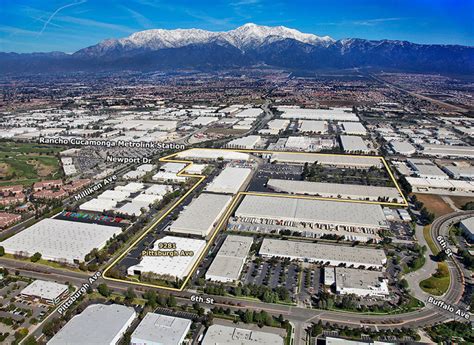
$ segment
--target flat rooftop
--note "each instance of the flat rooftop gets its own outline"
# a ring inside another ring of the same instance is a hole
[[[232,196],[219,194],[202,193],[187,206],[184,209],[179,215],[177,220],[173,222],[170,228],[170,232],[176,232],[194,234],[205,237],[212,231],[221,216],[224,214],[232,199]]]
[[[46,300],[53,300],[57,298],[67,291],[68,291],[68,286],[64,284],[60,284],[55,282],[40,280],[36,280],[21,291],[21,294],[42,298]]]
[[[381,159],[377,157],[360,157],[349,155],[332,155],[304,153],[297,153],[279,152],[272,154],[271,161],[302,164],[307,163],[311,163],[317,162],[322,165],[342,167],[349,167],[365,169],[372,167],[383,167]]]
[[[115,344],[130,325],[137,315],[133,308],[115,304],[108,305],[100,304],[94,304],[88,306],[83,312],[73,317],[47,344],[50,345],[62,345],[107,344]]]
[[[238,217],[263,218],[286,221],[330,224],[339,225],[369,227],[374,228],[386,226],[386,218],[380,205],[372,204],[344,202],[337,201],[305,199],[294,197],[290,198],[286,197],[246,195],[234,214]]]
[[[206,187],[206,191],[218,193],[223,193],[236,194],[248,178],[252,171],[250,168],[226,167],[216,178]]]
[[[220,325],[213,325],[208,328],[201,345],[225,345],[223,344],[232,345],[283,345],[284,338],[276,334],[265,332]]]
[[[320,261],[324,262],[328,261],[343,262],[349,264],[360,264],[368,266],[382,266],[386,261],[386,256],[383,250],[359,247],[353,247],[336,245],[294,241],[265,238],[259,251],[260,255],[264,255],[278,257],[287,257],[302,260]]]
[[[206,278],[208,279],[222,281],[234,281],[238,279],[253,242],[253,238],[246,236],[228,235],[225,240],[220,249],[206,273]]]
[[[15,254],[19,254],[23,253],[30,257],[37,252],[41,253],[43,259],[50,260],[72,262],[75,260],[83,261],[86,254],[95,248],[101,249],[110,238],[121,233],[122,229],[118,227],[85,223],[55,219],[44,219],[28,228],[9,238],[1,243],[7,253]]]
[[[187,319],[175,317],[154,313],[147,313],[146,315],[132,334],[132,343],[139,341],[142,343],[173,345],[181,345],[182,340],[184,339],[188,332],[193,321]]]
[[[190,272],[194,264],[202,253],[206,245],[206,241],[197,239],[184,238],[173,236],[166,236],[154,242],[153,250],[168,251],[176,251],[177,255],[173,256],[143,256],[139,264],[128,267],[128,274],[131,275],[136,271],[143,273],[150,272],[163,277],[176,277],[181,279],[187,276]],[[160,243],[176,243],[176,250],[166,249],[160,249]],[[180,255],[181,251],[193,252],[193,255]]]
[[[325,196],[337,198],[339,195],[343,197],[348,197],[352,199],[361,199],[370,198],[371,200],[375,200],[379,197],[389,197],[391,202],[392,199],[402,199],[400,194],[396,188],[392,187],[371,186],[348,184],[328,183],[294,180],[274,179],[270,179],[267,183],[268,187],[278,191],[296,194],[304,194]]]
[[[248,161],[250,158],[249,154],[241,152],[237,152],[229,150],[203,149],[190,149],[185,151],[184,151],[177,154],[176,158],[192,159],[215,160],[221,159],[226,160]]]

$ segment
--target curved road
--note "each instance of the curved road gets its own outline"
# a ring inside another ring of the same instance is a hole
[[[229,307],[233,309],[248,309],[265,310],[275,315],[281,314],[294,323],[301,326],[311,322],[320,320],[336,324],[357,327],[364,326],[381,329],[397,327],[414,327],[418,328],[452,319],[453,315],[445,312],[438,308],[428,304],[423,308],[417,311],[391,315],[365,315],[357,313],[310,309],[276,304],[271,304],[255,301],[239,300],[234,298],[218,296],[213,296],[215,300],[215,305]],[[44,268],[31,263],[2,258],[0,258],[0,265],[13,270],[18,270],[23,274],[34,278],[54,280],[60,282],[69,282],[80,286],[91,274],[83,272],[67,271],[50,267]],[[464,276],[462,268],[453,255],[449,261],[448,265],[451,278],[451,282],[448,292],[443,296],[438,298],[451,305],[458,306],[464,291]],[[450,225],[469,216],[474,216],[474,211],[453,213],[437,218],[431,226],[431,235],[437,246],[441,248],[436,239],[439,234],[446,236]],[[129,287],[126,282],[105,281],[111,289],[122,291]],[[188,302],[190,297],[195,293],[187,291],[174,294],[179,300],[184,299]],[[99,279],[98,283],[103,282]],[[143,289],[136,289],[142,291]]]

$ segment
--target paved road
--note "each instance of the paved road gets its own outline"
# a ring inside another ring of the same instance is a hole
[[[421,301],[425,301],[429,295],[420,288],[419,283],[423,280],[429,278],[432,274],[436,272],[437,267],[437,263],[433,259],[433,254],[424,237],[423,232],[423,226],[416,225],[415,233],[417,239],[420,246],[426,246],[427,250],[425,254],[425,264],[419,269],[406,275],[405,277],[409,285],[411,295]]]
[[[421,327],[445,321],[452,318],[451,314],[446,313],[435,307],[428,305],[420,310],[403,314],[389,315],[364,315],[360,313],[356,313],[310,309],[293,306],[263,303],[258,301],[239,300],[235,298],[218,296],[214,296],[217,305],[230,308],[234,310],[239,309],[265,310],[278,317],[279,313],[299,327],[295,330],[296,344],[301,344],[304,336],[302,329],[306,324],[320,320],[344,326],[360,327],[365,326],[373,328],[384,329],[396,327]],[[35,278],[53,280],[59,282],[69,282],[77,286],[81,285],[90,275],[89,273],[69,271],[48,267],[40,267],[31,263],[2,258],[0,258],[0,265],[13,270],[19,270],[23,275]],[[464,291],[462,270],[456,264],[456,258],[449,265],[452,283],[449,290],[442,298],[445,303],[457,305],[461,299]],[[446,215],[435,220],[432,225],[432,236],[436,237],[440,233],[445,233],[450,224],[470,215],[474,215],[474,211],[469,212],[459,212]],[[106,281],[111,289],[122,292],[130,286],[125,282]],[[185,291],[174,294],[179,300],[188,303],[193,292]],[[144,288],[137,288],[138,291],[144,291]],[[100,279],[97,283],[103,282]]]

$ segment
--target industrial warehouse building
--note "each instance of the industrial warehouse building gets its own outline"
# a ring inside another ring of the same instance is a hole
[[[315,162],[327,166],[331,166],[341,168],[347,168],[368,169],[372,167],[382,168],[383,164],[380,158],[376,157],[361,157],[346,155],[320,154],[302,153],[291,153],[280,152],[272,154],[270,161],[275,162],[294,164],[302,164],[307,163],[311,164]]]
[[[340,125],[342,126],[344,133],[351,135],[361,135],[363,136],[367,134],[367,131],[365,127],[359,122],[342,122]]]
[[[241,203],[235,213],[235,217],[245,222],[282,225],[290,227],[316,228],[355,231],[376,230],[388,227],[387,221],[380,205],[372,204],[344,202],[324,200],[303,199],[294,197],[290,198],[286,197],[246,195]]]
[[[282,113],[280,117],[283,119],[297,119],[320,120],[345,121],[354,121],[358,123],[359,119],[356,114],[352,113],[352,109],[348,108],[319,109],[311,108],[303,108],[292,106],[280,106],[276,109]]]
[[[183,233],[205,237],[209,235],[217,224],[219,220],[224,214],[232,199],[232,196],[219,194],[202,193],[187,206],[184,209],[179,215],[177,220],[173,222],[170,228],[170,232]]]
[[[345,135],[341,135],[340,138],[343,149],[346,152],[352,153],[353,152],[359,152],[368,153],[370,150],[362,138],[357,136]]]
[[[474,217],[470,217],[470,218],[465,219],[460,222],[460,228],[464,233],[468,239],[472,242],[474,242]]]
[[[354,247],[306,242],[273,239],[265,238],[260,249],[259,254],[266,257],[288,258],[292,260],[296,260],[312,262],[317,262],[331,266],[345,265],[349,267],[362,268],[372,268],[381,270],[387,261],[384,251],[380,249],[373,249],[358,247]]]
[[[230,142],[225,146],[229,148],[240,149],[253,149],[261,143],[261,137],[257,135],[251,135],[244,137],[235,139],[230,141]]]
[[[85,255],[95,248],[100,249],[106,245],[107,241],[115,235],[121,234],[122,229],[119,227],[109,226],[54,219],[44,219],[37,223],[2,242],[1,243],[7,253],[25,256],[31,256],[38,252],[41,254],[43,259],[69,263],[84,261]]]
[[[229,150],[208,149],[202,148],[194,148],[178,153],[176,157],[186,159],[192,159],[208,161],[215,161],[219,159],[226,161],[247,161],[250,159],[250,155],[246,153]]]
[[[39,280],[35,280],[35,281],[23,289],[20,293],[21,298],[31,300],[36,300],[42,303],[53,305],[58,304],[62,298],[63,298],[68,294],[69,290],[67,285],[49,281]]]
[[[324,284],[328,286],[334,286],[336,293],[342,295],[353,294],[362,297],[368,296],[373,297],[383,297],[389,295],[388,283],[388,279],[386,279],[380,271],[362,270],[340,267],[326,267],[324,270]]]
[[[187,319],[154,313],[147,313],[146,315],[132,334],[130,345],[180,345],[184,344],[185,338],[191,327],[192,321]]]
[[[57,333],[53,337],[47,344],[50,345],[62,345],[66,344],[71,345],[96,344],[107,345],[116,345],[121,339],[136,317],[136,313],[133,308],[115,304],[108,305],[100,304],[94,304],[88,306],[83,312],[75,316]]]
[[[143,256],[139,264],[131,266],[127,269],[128,275],[139,275],[145,273],[152,273],[160,277],[174,281],[175,278],[182,279],[188,275],[204,250],[206,245],[206,241],[202,240],[170,236],[165,236],[154,243],[152,251],[162,253],[158,255]],[[176,243],[176,249],[160,249],[160,243]]]
[[[234,282],[238,280],[241,272],[244,265],[253,242],[253,237],[244,236],[228,235],[211,265],[206,273],[206,279],[221,282]]]
[[[393,202],[400,202],[404,201],[397,188],[391,187],[372,186],[348,184],[326,183],[294,180],[274,179],[269,179],[267,183],[267,187],[275,191],[293,194],[323,196],[321,197],[336,198],[341,198],[357,200],[364,200],[379,201],[383,200]]]
[[[214,345],[218,344],[235,345],[284,345],[284,339],[280,336],[276,334],[261,331],[238,328],[231,326],[227,326],[215,324],[208,328],[201,344],[204,345]]]
[[[410,143],[406,141],[405,141],[394,140],[390,142],[390,145],[394,152],[400,154],[408,156],[412,155],[416,153],[416,148]]]
[[[252,171],[250,168],[227,167],[206,187],[206,191],[217,193],[230,194],[236,194],[246,181],[249,177]]]
[[[328,129],[328,122],[326,121],[316,121],[306,120],[303,120],[299,121],[299,131],[303,133],[311,133],[322,134],[327,133]]]

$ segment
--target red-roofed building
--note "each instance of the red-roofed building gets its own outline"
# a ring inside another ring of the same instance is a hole
[[[20,221],[21,220],[21,216],[17,214],[8,213],[4,212],[0,212],[0,228],[3,229],[8,227]]]

